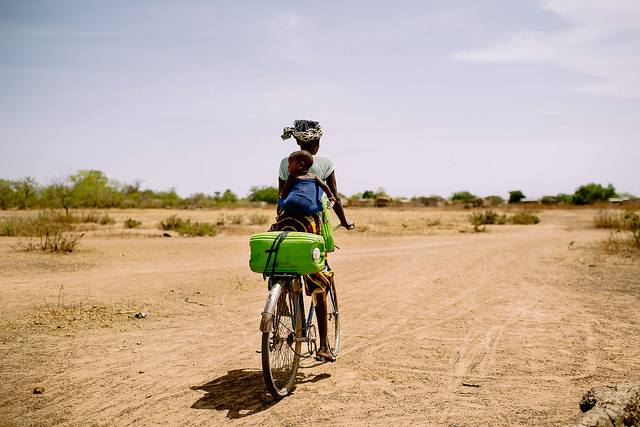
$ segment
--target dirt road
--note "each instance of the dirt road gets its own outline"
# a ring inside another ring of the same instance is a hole
[[[262,277],[248,270],[248,235],[212,238],[122,238],[87,234],[79,252],[65,256],[15,252],[15,239],[0,238],[0,425],[144,425],[258,425],[262,426],[335,425],[533,426],[566,424],[579,417],[579,397],[593,386],[640,379],[640,260],[604,254],[592,247],[607,233],[590,229],[590,212],[574,213],[540,212],[541,223],[534,226],[497,226],[484,233],[457,232],[391,236],[341,231],[336,240],[342,249],[329,257],[336,274],[342,316],[341,353],[334,364],[304,360],[294,394],[277,403],[266,392],[261,373],[259,319],[267,293]],[[349,212],[364,225],[372,213]],[[33,394],[35,386],[45,389],[42,394]]]

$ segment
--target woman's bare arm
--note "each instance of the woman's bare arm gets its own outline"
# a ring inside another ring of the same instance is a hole
[[[334,210],[341,222],[341,225],[348,229],[353,225],[352,221],[347,220],[340,198],[337,188],[337,185],[335,176],[335,172],[332,172],[327,178],[326,182],[336,200],[336,202],[333,207]]]

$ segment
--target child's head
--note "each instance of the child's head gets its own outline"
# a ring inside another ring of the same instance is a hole
[[[299,150],[294,152],[290,154],[289,159],[289,168],[288,166],[289,173],[300,171],[306,171],[312,166],[314,161],[312,155],[307,151],[303,150]]]

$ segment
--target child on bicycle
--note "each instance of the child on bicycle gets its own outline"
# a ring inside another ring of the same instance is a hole
[[[291,153],[288,160],[289,164],[288,168],[289,174],[285,182],[278,200],[278,206],[288,214],[306,216],[322,211],[323,207],[321,199],[323,191],[326,194],[330,202],[335,203],[336,200],[327,184],[321,180],[318,176],[307,171],[314,163],[313,156],[308,151],[302,150]]]

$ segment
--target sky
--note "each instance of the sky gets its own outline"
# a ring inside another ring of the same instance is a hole
[[[229,190],[244,198],[254,186],[277,185],[278,163],[298,147],[293,140],[281,140],[282,129],[297,119],[319,120],[324,132],[319,153],[334,160],[339,191],[346,196],[382,188],[392,197],[449,196],[464,190],[481,197],[496,195],[506,198],[517,189],[530,198],[574,192],[579,186],[594,182],[640,197],[640,2],[636,0],[321,0],[236,0],[135,0],[0,0],[0,178],[14,180],[29,176],[45,185],[83,168],[99,170],[120,183],[141,182],[141,188],[164,191],[174,188],[180,196]]]

